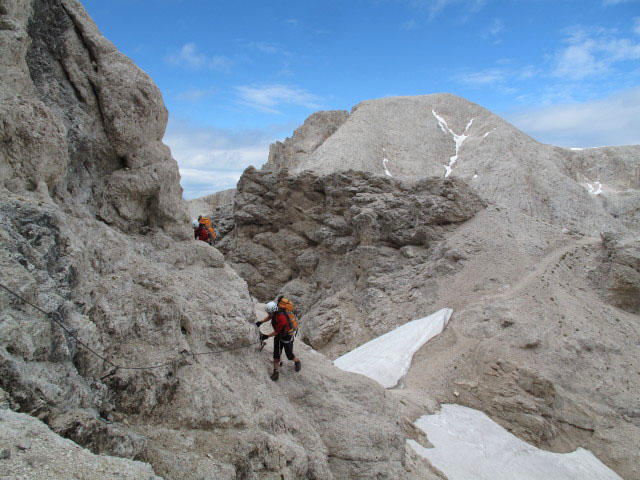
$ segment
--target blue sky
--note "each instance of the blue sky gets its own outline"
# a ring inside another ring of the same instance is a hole
[[[249,165],[260,167],[267,159],[269,143],[286,138],[316,110],[348,110],[362,100],[398,95],[416,95],[447,92],[462,96],[498,114],[541,142],[573,147],[640,144],[640,0],[322,0],[225,1],[185,0],[84,0],[84,5],[104,35],[151,76],[162,91],[170,116],[165,139],[180,167],[185,198],[193,198],[234,186],[242,171]]]

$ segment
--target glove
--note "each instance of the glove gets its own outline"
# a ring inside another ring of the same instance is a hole
[[[260,340],[263,341],[269,338],[268,335],[262,334],[260,336]]]
[[[262,323],[261,321],[257,321],[256,320],[255,325],[259,328]]]

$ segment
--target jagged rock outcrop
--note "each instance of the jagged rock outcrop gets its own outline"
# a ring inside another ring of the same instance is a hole
[[[9,52],[2,69],[0,95],[0,152],[3,157],[2,170],[4,187],[14,192],[37,190],[43,198],[49,197],[74,209],[80,214],[97,218],[122,230],[136,232],[143,228],[160,227],[176,236],[183,236],[184,209],[177,165],[162,141],[168,116],[159,91],[148,76],[104,38],[78,1],[4,1],[0,34],[3,52]]]
[[[441,252],[435,247],[447,230],[472,217],[485,204],[459,179],[430,178],[417,182],[405,182],[363,172],[348,172],[319,176],[306,172],[292,177],[284,171],[273,173],[248,168],[238,184],[234,208],[235,230],[219,244],[230,263],[247,281],[252,294],[259,298],[272,298],[282,291],[293,297],[303,312],[303,338],[316,348],[324,347],[334,339],[332,353],[344,353],[361,343],[363,338],[378,335],[423,313],[434,296],[432,276],[454,268],[460,257],[456,252]],[[427,258],[435,261],[430,269],[422,267]]]
[[[0,383],[13,409],[41,419],[54,431],[96,452],[148,461],[157,474],[170,479],[215,478],[429,478],[412,472],[416,461],[406,453],[407,423],[397,399],[370,380],[339,371],[322,355],[301,344],[296,350],[305,365],[299,374],[285,368],[278,383],[269,380],[268,352],[257,352],[254,304],[246,285],[217,249],[193,240],[185,203],[181,199],[177,165],[161,141],[167,116],[159,91],[148,77],[104,38],[76,0],[1,0],[0,5],[0,43],[3,52],[0,76],[0,269],[3,285],[51,315],[43,314],[3,289],[0,295]],[[0,431],[9,432],[9,426],[0,421]]]

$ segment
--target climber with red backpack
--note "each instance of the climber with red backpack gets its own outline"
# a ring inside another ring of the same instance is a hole
[[[216,239],[216,235],[215,231],[213,227],[213,223],[209,217],[198,216],[198,230],[202,236],[206,236],[206,240],[196,237],[198,239],[205,241],[211,245],[213,245]]]
[[[196,221],[193,221],[194,237],[197,240],[203,241],[207,243],[210,243],[210,241],[208,233],[204,225],[200,224]]]
[[[281,295],[277,300],[268,302],[266,306],[267,316],[261,321],[257,321],[256,324],[259,328],[261,324],[270,320],[274,332],[267,335],[260,333],[260,340],[263,341],[270,337],[274,337],[274,344],[273,361],[274,369],[270,378],[274,381],[277,381],[279,377],[279,369],[282,364],[281,357],[281,353],[283,349],[288,359],[294,361],[296,372],[300,371],[301,367],[300,359],[295,356],[293,352],[293,343],[298,327],[298,323],[297,318],[294,312],[293,303]]]

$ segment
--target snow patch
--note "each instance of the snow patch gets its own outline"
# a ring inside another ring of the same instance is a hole
[[[560,454],[541,450],[524,442],[507,431],[482,412],[454,404],[444,404],[438,415],[426,415],[418,419],[415,424],[426,433],[434,448],[425,448],[413,440],[407,441],[417,453],[428,460],[446,475],[449,480],[547,480],[552,479],[575,480],[623,480],[619,476],[605,465],[589,451],[579,448],[575,452]]]
[[[444,166],[445,168],[445,178],[451,174],[452,168],[456,161],[457,161],[460,148],[465,139],[469,137],[466,134],[468,130],[471,126],[473,122],[473,117],[469,122],[466,127],[463,133],[460,135],[455,134],[448,126],[447,122],[442,117],[438,115],[436,111],[432,109],[432,113],[438,122],[441,129],[445,134],[450,133],[453,137],[455,144],[455,155],[449,158],[449,164]]]
[[[386,388],[392,388],[398,385],[409,369],[414,353],[428,341],[443,331],[453,312],[451,308],[445,308],[426,317],[411,321],[385,334],[370,341],[333,361],[334,365],[343,370],[361,374],[373,379]]]
[[[495,130],[496,130],[497,127],[494,128],[488,132],[486,132],[483,136],[483,138],[485,138],[491,133]]]
[[[602,191],[602,185],[601,183],[596,181],[597,182],[591,183],[586,183],[586,187],[588,191],[591,195],[598,195],[603,192]]]
[[[609,146],[597,146],[593,147],[583,147],[585,148],[577,147],[569,147],[568,149],[575,151],[579,151],[593,149],[605,148],[609,148]],[[559,147],[562,148],[567,148],[565,147]]]
[[[392,177],[392,175],[389,171],[387,167],[388,160],[386,157],[386,151],[384,147],[383,148],[383,167],[386,175]]]

